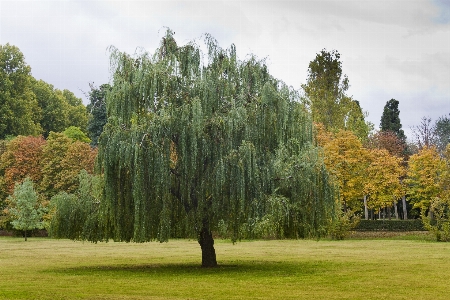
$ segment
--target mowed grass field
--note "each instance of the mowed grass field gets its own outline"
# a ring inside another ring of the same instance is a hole
[[[141,244],[108,242],[96,244],[39,238],[31,238],[25,243],[22,238],[1,237],[0,242],[0,299],[450,299],[450,243],[439,243],[420,238],[401,238],[352,239],[341,241],[319,240],[243,241],[234,245],[228,241],[216,240],[215,246],[220,267],[215,269],[202,269],[200,247],[195,240],[172,240],[167,243],[149,243]]]

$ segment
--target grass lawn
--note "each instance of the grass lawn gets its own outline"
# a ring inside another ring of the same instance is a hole
[[[216,269],[203,269],[199,267],[201,260],[200,248],[196,241],[182,240],[172,240],[168,243],[129,244],[112,242],[96,244],[39,238],[31,238],[25,243],[22,238],[0,237],[0,299],[309,299],[450,299],[450,243],[438,243],[419,238],[403,238],[392,237],[368,239],[354,237],[344,241],[320,240],[244,241],[234,245],[227,241],[217,240],[215,246],[220,267]]]

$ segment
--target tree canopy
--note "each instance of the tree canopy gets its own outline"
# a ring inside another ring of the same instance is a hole
[[[326,130],[338,130],[340,129],[353,131],[362,141],[366,139],[373,126],[369,123],[365,121],[365,116],[358,102],[346,94],[349,87],[349,80],[347,76],[343,74],[340,58],[340,54],[337,50],[328,51],[324,49],[319,53],[317,53],[315,59],[309,63],[307,82],[302,87],[306,96],[306,101],[311,112],[312,116],[314,122],[323,124]]]
[[[335,209],[334,191],[318,150],[313,144],[312,122],[300,101],[298,93],[270,75],[264,62],[252,56],[243,61],[237,59],[235,45],[223,50],[211,36],[206,35],[205,40],[208,51],[205,63],[199,46],[194,42],[179,47],[169,29],[153,55],[145,52],[131,56],[111,47],[111,61],[113,69],[113,84],[106,97],[108,121],[99,140],[98,162],[104,181],[104,195],[101,205],[102,235],[91,234],[91,240],[106,239],[141,242],[155,240],[166,241],[172,236],[196,237],[202,249],[202,266],[209,267],[217,265],[212,234],[220,226],[235,240],[255,233],[258,223],[272,219],[271,228],[284,236],[297,237],[319,236],[324,233]]]

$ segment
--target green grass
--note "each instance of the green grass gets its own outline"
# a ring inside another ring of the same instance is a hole
[[[450,299],[450,243],[438,243],[416,238],[401,238],[351,239],[343,241],[320,240],[244,241],[234,245],[229,242],[217,240],[216,247],[219,269],[203,269],[199,267],[201,257],[200,248],[196,241],[172,240],[168,243],[127,244],[110,242],[97,244],[37,238],[30,238],[27,243],[20,238],[1,237],[0,242],[0,299],[248,299]]]

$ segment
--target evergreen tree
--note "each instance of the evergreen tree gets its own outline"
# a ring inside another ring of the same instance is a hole
[[[112,48],[113,84],[107,99],[108,122],[99,141],[99,165],[104,177],[104,195],[101,205],[102,226],[95,226],[101,233],[95,234],[92,227],[87,226],[91,233],[86,235],[84,230],[76,238],[144,242],[153,240],[166,241],[172,236],[196,237],[202,249],[202,267],[213,267],[217,265],[212,232],[221,227],[235,241],[244,236],[252,236],[261,220],[272,220],[272,229],[286,237],[306,237],[322,235],[334,214],[334,192],[318,150],[313,144],[312,122],[299,101],[298,94],[270,75],[265,64],[254,57],[241,61],[237,59],[234,44],[227,50],[221,49],[213,38],[207,35],[208,63],[203,65],[200,47],[194,43],[179,47],[169,29],[155,54],[129,55]],[[54,222],[61,222],[57,213]]]
[[[384,107],[383,113],[381,117],[380,127],[381,131],[390,131],[394,132],[401,141],[406,142],[406,137],[403,130],[401,129],[402,127],[399,116],[400,112],[398,108],[400,102],[394,99],[392,99],[388,101]]]

